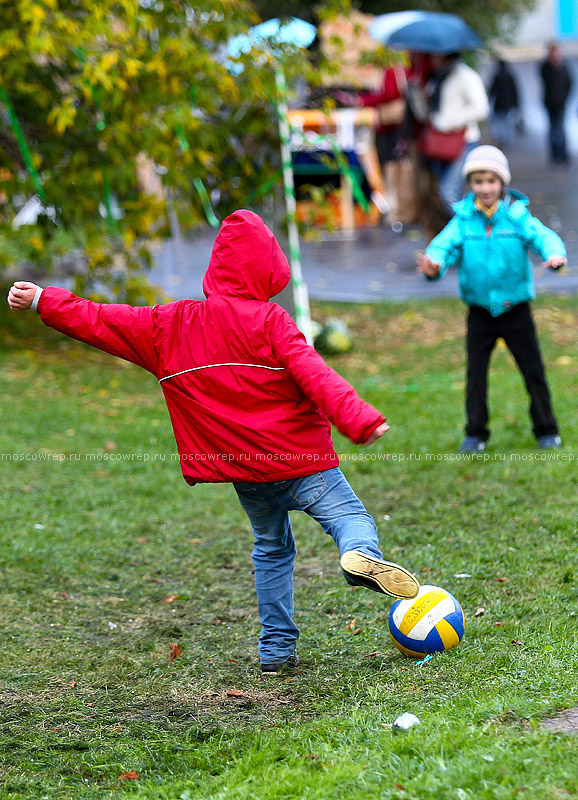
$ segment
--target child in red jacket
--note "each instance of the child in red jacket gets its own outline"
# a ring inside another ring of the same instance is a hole
[[[331,439],[330,422],[356,443],[370,445],[389,429],[382,414],[359,398],[352,386],[329,367],[304,338],[289,315],[270,299],[290,282],[289,264],[272,233],[257,214],[241,209],[222,223],[203,282],[206,301],[185,300],[151,308],[95,303],[53,286],[43,289],[30,282],[16,282],[7,297],[11,309],[37,309],[44,323],[74,338],[142,366],[157,377],[165,395],[179,451],[184,478],[191,486],[198,482],[232,482],[252,525],[255,540],[253,558],[261,626],[259,649],[262,672],[273,672],[299,664],[295,649],[299,632],[293,620],[293,571],[296,549],[288,513],[297,508],[311,515],[337,543],[346,580],[395,597],[415,597],[420,586],[406,569],[383,560],[374,522],[341,473]]]

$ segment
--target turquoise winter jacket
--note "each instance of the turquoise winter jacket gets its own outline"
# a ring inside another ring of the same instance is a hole
[[[435,237],[427,248],[426,253],[433,262],[440,264],[440,275],[430,280],[441,278],[451,266],[458,265],[460,296],[466,304],[484,307],[495,317],[517,305],[535,298],[532,265],[527,251],[531,249],[545,261],[552,256],[566,256],[565,246],[559,236],[530,214],[528,197],[514,190],[508,190],[491,220],[475,207],[473,192],[454,205],[455,215],[444,229]]]

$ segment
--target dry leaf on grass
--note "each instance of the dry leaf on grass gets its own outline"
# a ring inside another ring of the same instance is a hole
[[[175,600],[179,598],[180,595],[176,594],[174,595],[172,595],[164,599],[162,602],[167,603],[169,604],[174,602]]]
[[[478,617],[483,615],[485,612],[485,608],[481,607],[479,607],[474,614],[474,617]]]
[[[183,650],[182,646],[177,643],[170,642],[169,645],[169,650],[170,650],[168,659],[171,663],[182,654]]]
[[[348,624],[344,626],[346,628],[344,629],[354,630],[356,626],[356,618],[353,618]]]
[[[136,771],[134,770],[128,770],[119,776],[118,780],[134,780],[138,779],[138,775]]]
[[[246,696],[244,691],[239,689],[231,688],[226,691],[226,695],[229,697],[244,697]]]

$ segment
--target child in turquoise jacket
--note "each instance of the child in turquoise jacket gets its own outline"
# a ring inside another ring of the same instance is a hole
[[[535,297],[532,266],[528,254],[530,248],[543,259],[545,268],[557,269],[567,263],[565,247],[559,236],[530,214],[527,198],[519,192],[508,188],[511,178],[508,162],[502,151],[492,146],[480,146],[470,152],[462,170],[472,192],[454,206],[455,216],[418,258],[418,269],[429,279],[441,278],[451,266],[458,266],[460,295],[469,308],[467,327],[467,343],[466,436],[460,448],[463,453],[483,451],[489,438],[487,395],[487,375],[491,353],[498,338],[503,338],[522,372],[531,400],[530,411],[534,433],[541,448],[558,448],[561,444],[529,302]]]

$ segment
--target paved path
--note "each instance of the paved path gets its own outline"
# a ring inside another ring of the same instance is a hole
[[[363,302],[381,300],[403,300],[420,297],[457,295],[457,281],[455,271],[451,271],[441,282],[429,283],[415,271],[415,251],[425,246],[420,230],[414,228],[398,234],[386,227],[359,230],[354,240],[345,241],[329,237],[317,243],[302,242],[303,272],[312,298],[330,300]],[[569,266],[561,273],[544,272],[536,260],[535,278],[538,293],[578,293],[578,123],[576,90],[569,104],[567,117],[570,148],[575,159],[568,168],[552,168],[548,163],[545,143],[547,126],[545,113],[540,101],[540,87],[536,64],[516,64],[515,70],[521,89],[527,133],[518,137],[507,150],[513,176],[513,185],[529,195],[533,213],[563,236],[569,251]],[[206,268],[215,234],[207,230],[195,242],[167,242],[159,253],[151,278],[176,299],[184,297],[202,298],[202,277]],[[571,65],[578,85],[578,61]]]

